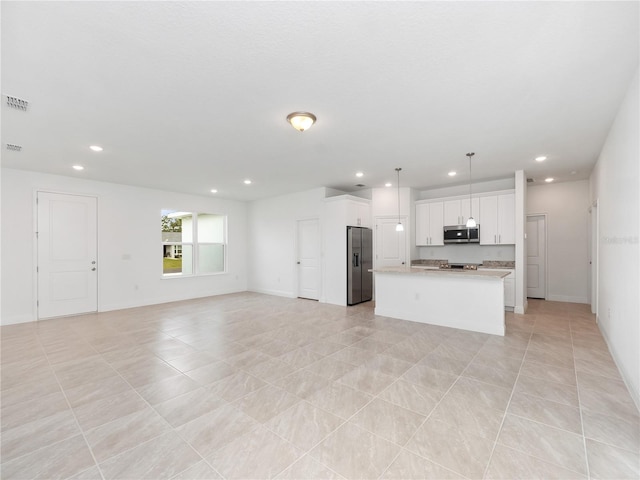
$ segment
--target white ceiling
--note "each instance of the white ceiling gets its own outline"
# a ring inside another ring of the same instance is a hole
[[[473,180],[504,178],[521,168],[538,181],[549,175],[564,181],[588,177],[639,61],[639,2],[627,2],[18,2],[2,1],[2,93],[29,100],[27,113],[2,105],[2,142],[22,145],[22,152],[2,150],[2,166],[206,195],[215,187],[220,197],[249,200],[323,186],[353,190],[357,182],[373,188],[395,180],[394,167],[403,167],[401,185],[423,189],[469,182],[466,152],[475,150]],[[307,109],[319,118],[310,130],[301,134],[285,123],[287,113]],[[94,143],[105,148],[99,155],[88,150]],[[537,165],[534,156],[547,155],[548,161]],[[86,166],[82,173],[71,170],[74,163]],[[451,169],[461,172],[456,178],[446,176]],[[252,178],[254,185],[244,186],[243,179]],[[359,180],[354,175],[358,169],[366,174]]]

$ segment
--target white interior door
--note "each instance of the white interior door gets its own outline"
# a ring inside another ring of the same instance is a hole
[[[320,295],[320,238],[319,223],[318,219],[298,220],[297,233],[297,243],[298,291],[298,297],[316,300],[318,300]]]
[[[93,197],[42,192],[37,192],[37,252],[38,318],[42,319],[97,311],[97,199]]]
[[[546,299],[546,217],[543,215],[527,216],[527,297]]]
[[[590,258],[590,288],[591,310],[592,313],[597,315],[598,303],[598,250],[599,246],[598,239],[598,231],[599,227],[598,222],[598,208],[596,203],[590,208],[590,250],[589,254]]]
[[[406,263],[406,251],[407,217],[405,216],[400,219],[405,229],[401,232],[397,232],[396,227],[398,223],[398,218],[376,218],[375,231],[376,244],[375,245],[375,261],[374,268],[405,265]]]

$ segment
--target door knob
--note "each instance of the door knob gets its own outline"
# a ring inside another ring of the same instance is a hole
[[[297,261],[297,264],[299,265],[302,263],[299,261]]]
[[[92,271],[96,271],[96,267],[94,267],[90,270]]]

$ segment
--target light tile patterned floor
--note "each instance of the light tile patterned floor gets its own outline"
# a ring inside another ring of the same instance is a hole
[[[586,305],[531,301],[528,315],[507,314],[507,336],[500,337],[374,316],[372,303],[346,308],[305,301],[245,293],[1,328],[1,475],[3,479],[54,478],[96,479],[223,478],[233,479],[430,478],[639,478],[640,417]]]

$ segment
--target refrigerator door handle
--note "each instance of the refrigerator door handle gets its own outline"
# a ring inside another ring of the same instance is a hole
[[[353,256],[353,266],[355,267],[359,267],[359,255],[358,253],[354,253]]]

